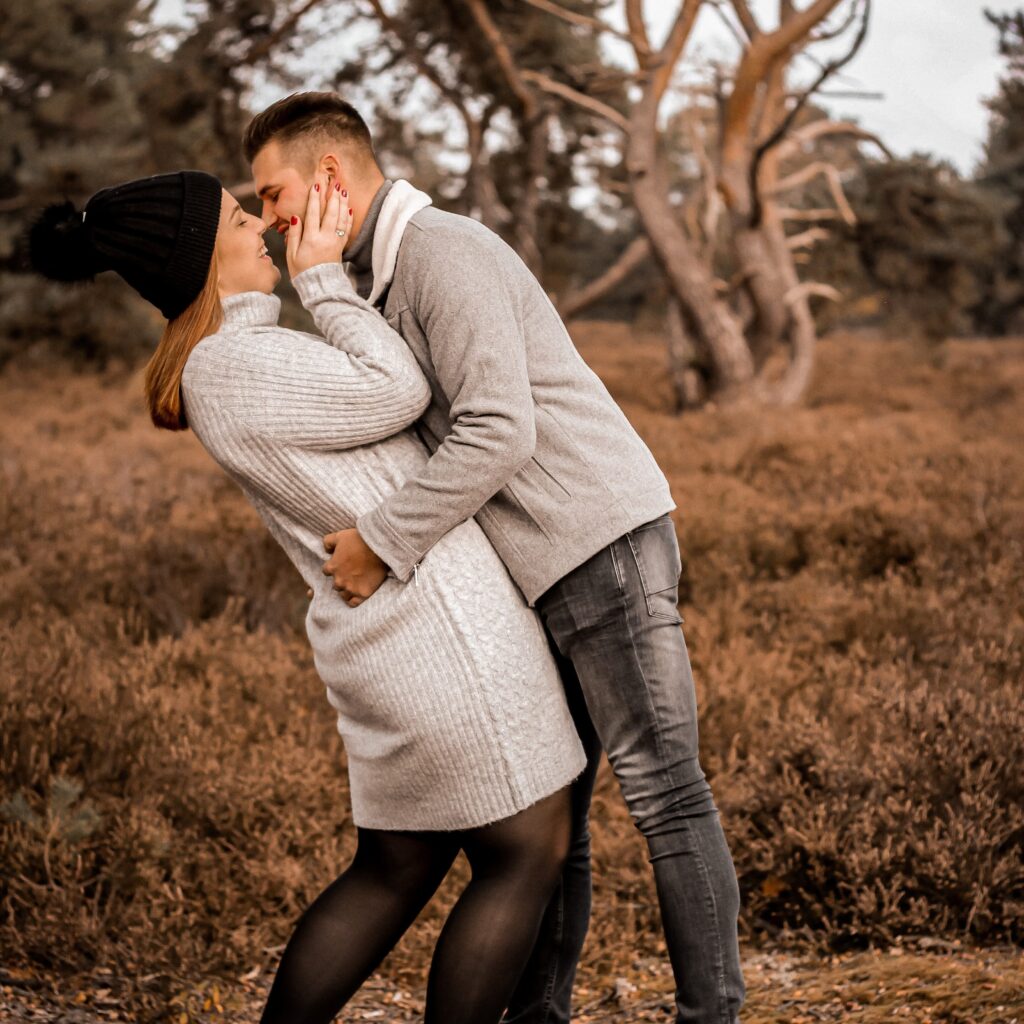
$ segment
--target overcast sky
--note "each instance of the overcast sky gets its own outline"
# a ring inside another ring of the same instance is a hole
[[[856,103],[836,101],[835,111],[855,111],[901,155],[918,147],[949,157],[966,173],[981,156],[981,145],[987,130],[988,114],[981,100],[994,94],[1003,64],[996,55],[997,33],[981,13],[986,5],[978,0],[881,0],[862,53],[848,66],[850,76],[887,94],[884,101]],[[1010,5],[993,0],[987,6],[1004,12]]]
[[[855,115],[862,125],[880,135],[896,155],[907,155],[916,149],[947,157],[964,173],[969,173],[980,156],[988,118],[981,99],[994,93],[1002,64],[996,53],[997,33],[983,16],[985,6],[1002,12],[1011,9],[1010,0],[874,0],[868,35],[860,52],[827,88],[872,90],[885,93],[882,100],[833,99],[827,102],[834,117]],[[712,10],[703,10],[694,39],[708,55],[728,53],[729,36]],[[648,0],[652,35],[661,38],[678,4],[667,0]],[[773,26],[771,15],[778,7],[776,0],[752,0],[751,6],[767,28]]]

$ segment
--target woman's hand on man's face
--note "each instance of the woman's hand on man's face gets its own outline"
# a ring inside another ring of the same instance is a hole
[[[304,218],[292,217],[288,233],[286,253],[289,272],[292,278],[314,266],[339,261],[351,227],[352,215],[347,192],[338,182],[328,186],[326,176],[318,175],[309,191]]]

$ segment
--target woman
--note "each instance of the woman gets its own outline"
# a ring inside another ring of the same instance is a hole
[[[402,338],[353,290],[339,263],[352,215],[340,186],[314,185],[304,223],[292,222],[287,258],[296,290],[324,337],[279,328],[275,286],[280,276],[261,240],[267,225],[250,215],[210,175],[188,170],[126,183],[93,195],[80,214],[69,204],[48,209],[31,232],[33,266],[49,276],[72,281],[112,268],[170,320],[146,371],[146,390],[153,422],[170,430],[191,427],[203,445],[245,492],[314,593],[305,625],[346,748],[358,847],[351,865],[303,913],[283,954],[261,1024],[328,1022],[388,953],[438,887],[460,849],[466,852],[473,876],[444,926],[430,968],[425,1021],[450,1024],[498,1022],[525,962],[567,853],[570,831],[569,785],[586,763],[543,630],[474,520],[461,523],[431,550],[408,585],[392,577],[367,601],[342,601],[323,572],[324,534],[350,526],[427,460],[427,450],[409,427],[428,404],[428,385]]]

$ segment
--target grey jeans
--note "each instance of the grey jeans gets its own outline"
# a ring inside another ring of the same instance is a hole
[[[645,838],[653,869],[667,947],[676,983],[676,1024],[735,1024],[745,996],[736,930],[740,899],[734,866],[713,798],[698,759],[698,721],[694,683],[677,607],[680,555],[672,519],[666,515],[631,530],[564,577],[538,600],[537,606],[563,676],[574,719],[588,752],[588,769],[574,785],[574,832],[572,849],[559,886],[546,911],[538,939],[504,1018],[505,1024],[569,1024],[572,986],[590,915],[590,840],[587,821],[594,779],[603,745],[635,824]]]

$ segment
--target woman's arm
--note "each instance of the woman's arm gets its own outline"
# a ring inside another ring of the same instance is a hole
[[[303,305],[311,314],[318,329],[330,345],[345,352],[365,358],[374,358],[386,363],[397,373],[404,367],[412,377],[421,377],[422,373],[414,355],[400,335],[391,328],[377,309],[358,296],[340,262],[318,264],[295,276],[292,282]]]
[[[311,268],[295,278],[295,287],[326,339],[282,328],[247,329],[235,336],[226,330],[222,337],[197,347],[190,358],[186,382],[194,398],[208,407],[218,405],[249,429],[281,443],[322,450],[349,448],[387,438],[408,426],[422,414],[430,400],[430,387],[407,345],[378,312],[356,295],[339,263]]]

